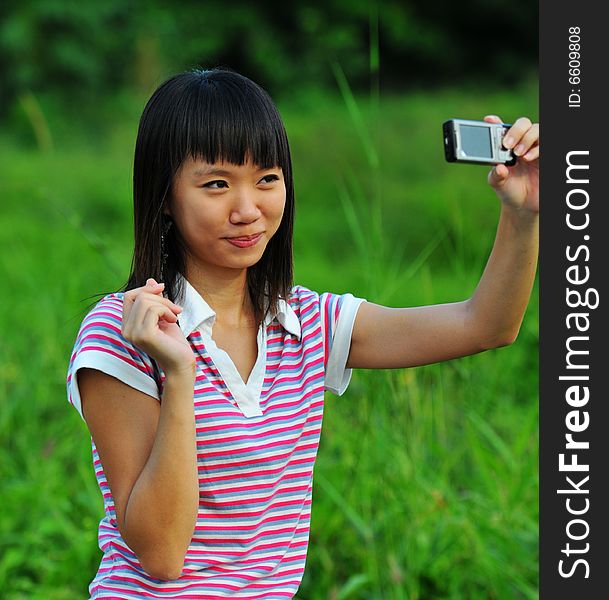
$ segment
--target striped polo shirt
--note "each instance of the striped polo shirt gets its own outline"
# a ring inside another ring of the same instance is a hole
[[[293,286],[288,301],[280,299],[276,314],[267,316],[257,335],[258,356],[247,382],[243,381],[229,355],[215,344],[211,336],[216,313],[186,279],[179,324],[196,357],[197,369],[193,393],[199,480],[199,508],[195,529],[186,556],[181,577],[174,581],[162,581],[148,576],[118,530],[113,498],[95,444],[91,438],[94,470],[103,497],[105,517],[100,520],[98,538],[103,555],[98,572],[89,587],[91,598],[137,599],[142,598],[187,598],[208,600],[224,598],[263,599],[267,600],[293,598],[303,577],[309,537],[313,471],[320,437],[325,389],[341,396],[351,380],[351,370],[346,368],[355,314],[363,299],[349,294],[317,293],[302,286]],[[68,400],[83,417],[76,373],[82,367],[96,368],[155,398],[162,398],[165,375],[155,361],[121,336],[123,292],[106,295],[83,320],[70,359],[67,380]]]

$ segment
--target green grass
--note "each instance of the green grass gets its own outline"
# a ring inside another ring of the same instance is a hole
[[[538,442],[537,373],[537,286],[517,342],[509,347],[437,365],[403,370],[355,371],[349,390],[342,398],[328,394],[316,474],[311,538],[305,575],[298,597],[302,600],[532,599],[537,597]],[[70,351],[90,295],[117,289],[127,277],[132,246],[131,168],[134,140],[141,103],[115,98],[115,113],[98,128],[79,129],[79,121],[46,114],[53,151],[41,152],[32,147],[27,127],[16,137],[1,136],[0,266],[5,302],[0,315],[0,496],[0,589],[5,599],[82,599],[101,559],[95,536],[104,509],[92,468],[88,432],[65,396],[65,376]],[[409,306],[462,300],[472,294],[490,251],[499,212],[499,202],[487,184],[485,167],[445,164],[439,126],[447,117],[480,118],[492,112],[512,121],[523,113],[537,119],[537,89],[533,83],[509,91],[447,90],[381,98],[380,105],[357,97],[350,104],[347,87],[333,97],[299,96],[280,104],[293,148],[297,197],[295,240],[296,282],[319,291],[349,292],[388,306]]]

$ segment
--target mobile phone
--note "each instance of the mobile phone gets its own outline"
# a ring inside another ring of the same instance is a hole
[[[457,162],[477,164],[505,164],[513,167],[517,159],[512,150],[504,148],[502,143],[504,135],[511,126],[511,124],[459,119],[451,119],[443,122],[443,134],[445,157],[448,162]]]

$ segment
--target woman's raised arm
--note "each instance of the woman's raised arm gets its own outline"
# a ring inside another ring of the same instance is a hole
[[[423,365],[464,356],[512,343],[516,339],[529,299],[535,276],[538,253],[539,219],[539,126],[522,117],[516,121],[506,134],[504,145],[513,148],[519,159],[514,168],[499,164],[488,174],[488,182],[502,202],[501,214],[493,248],[480,282],[470,299],[460,302],[409,308],[391,308],[367,302],[361,305],[355,319],[347,368],[399,368]],[[498,117],[490,116],[484,119],[490,122],[501,122]]]

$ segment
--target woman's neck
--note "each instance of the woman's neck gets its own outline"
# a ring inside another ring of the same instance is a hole
[[[204,273],[199,269],[189,269],[186,276],[190,283],[216,313],[215,323],[221,327],[242,328],[247,328],[255,325],[254,311],[247,288],[247,269],[239,271],[235,269],[212,272],[208,271]]]

